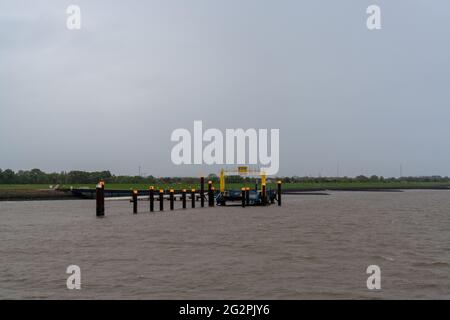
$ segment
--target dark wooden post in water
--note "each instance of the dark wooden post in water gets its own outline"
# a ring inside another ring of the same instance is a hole
[[[262,205],[265,206],[266,206],[267,202],[266,189],[266,185],[264,184],[262,184]]]
[[[242,205],[242,207],[245,207],[246,201],[246,190],[245,188],[241,188]]]
[[[208,181],[208,206],[211,207],[212,205],[212,181]]]
[[[170,204],[170,210],[174,210],[174,189],[170,189],[169,191],[170,195],[169,194]]]
[[[185,209],[186,209],[186,189],[183,189],[182,192],[182,208]]]
[[[105,182],[101,181],[97,184],[96,189],[96,215],[97,217],[104,216],[105,212],[104,199],[104,183]]]
[[[132,193],[133,210],[133,213],[136,214],[137,214],[137,204],[138,198],[137,200],[138,192],[137,190],[133,190]]]
[[[159,210],[162,211],[164,210],[164,190],[162,189],[160,189],[159,194]]]
[[[249,197],[249,193],[250,189],[251,188],[247,187],[245,189],[245,198],[246,206],[250,205],[249,204],[249,199],[250,201]]]
[[[201,203],[201,207],[204,207],[204,190],[205,192],[204,187],[204,177],[201,177],[200,180],[200,189],[201,201],[200,199]]]
[[[196,202],[195,195],[196,189],[191,189],[191,198],[192,208],[195,208],[195,200]]]
[[[282,182],[280,181],[278,181],[278,185],[277,196],[278,206],[281,206],[281,188]]]
[[[150,208],[150,212],[153,212],[154,210],[154,188],[152,185],[149,190],[149,194]]]

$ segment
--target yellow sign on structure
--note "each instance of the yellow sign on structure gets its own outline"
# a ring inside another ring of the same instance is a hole
[[[248,166],[240,166],[238,167],[238,171],[240,174],[244,174],[248,173]]]

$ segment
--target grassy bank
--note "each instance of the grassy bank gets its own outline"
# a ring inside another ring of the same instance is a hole
[[[63,192],[55,190],[49,189],[30,189],[33,187],[27,186],[26,188],[6,189],[3,185],[0,189],[0,201],[9,201],[32,200],[56,200],[77,199],[71,192]]]
[[[0,192],[2,192],[4,190],[39,190],[50,189],[48,184],[0,184]]]

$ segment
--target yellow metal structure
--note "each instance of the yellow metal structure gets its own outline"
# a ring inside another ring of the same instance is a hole
[[[225,190],[225,173],[224,169],[221,169],[220,176],[220,191],[222,194]]]
[[[265,172],[261,172],[261,185],[264,186],[266,185],[266,176]]]
[[[266,177],[267,177],[265,172],[261,170],[251,170],[246,166],[240,166],[233,170],[225,170],[222,168],[220,172],[220,191],[221,193],[225,192],[225,176],[228,175],[253,176],[260,176],[261,182],[261,186],[266,184]]]

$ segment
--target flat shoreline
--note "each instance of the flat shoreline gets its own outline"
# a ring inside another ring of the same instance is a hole
[[[291,193],[296,194],[312,192],[340,191],[353,191],[358,192],[356,191],[369,192],[400,192],[404,190],[450,190],[450,186],[401,186],[399,187],[339,187],[317,188],[287,188],[282,191],[283,194],[289,194]]]
[[[77,197],[69,191],[63,190],[54,190],[50,189],[46,190],[0,190],[0,201],[27,201],[50,200],[69,200],[80,199]]]

